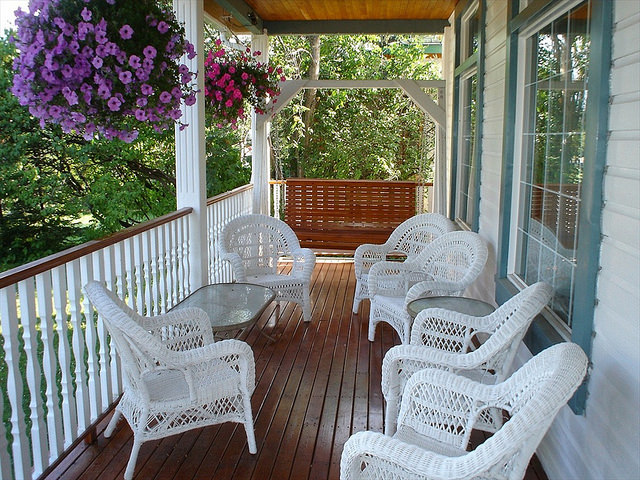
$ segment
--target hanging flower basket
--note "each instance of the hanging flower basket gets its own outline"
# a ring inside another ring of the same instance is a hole
[[[16,44],[20,53],[14,64],[15,75],[12,92],[40,122],[42,128],[47,123],[60,124],[64,132],[76,131],[89,140],[99,136],[109,139],[118,138],[129,143],[137,137],[139,122],[150,124],[158,131],[172,127],[181,117],[180,102],[190,105],[196,103],[194,73],[177,60],[184,54],[195,58],[195,49],[184,37],[184,31],[166,2],[154,0],[30,0],[29,12],[18,12]]]
[[[262,53],[258,51],[252,54],[249,48],[242,52],[233,51],[227,52],[221,45],[221,40],[216,40],[214,49],[209,52],[205,60],[205,96],[213,111],[213,115],[218,127],[229,125],[235,129],[238,121],[246,118],[247,104],[252,106],[259,114],[267,113],[269,100],[273,98],[271,106],[277,102],[276,98],[280,93],[279,81],[285,81],[281,68],[275,68],[259,61],[255,58]]]

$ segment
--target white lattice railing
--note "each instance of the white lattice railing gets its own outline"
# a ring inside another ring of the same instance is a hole
[[[208,255],[209,262],[208,269],[208,275],[209,283],[231,282],[233,280],[231,270],[229,264],[220,260],[217,246],[218,238],[222,228],[226,222],[241,215],[251,213],[252,207],[252,185],[244,185],[233,190],[209,199],[207,203],[208,239],[209,250]]]
[[[60,253],[0,274],[0,324],[1,328],[0,371],[6,370],[6,386],[1,384],[0,411],[5,413],[5,421],[0,423],[0,479],[36,479],[71,446],[85,436],[119,396],[122,388],[118,359],[114,350],[110,349],[107,331],[82,294],[82,286],[92,279],[102,280],[141,314],[152,315],[165,312],[189,293],[189,215],[192,209],[185,209],[123,231],[102,240],[87,243]],[[208,200],[208,222],[210,253],[210,279],[211,283],[231,280],[231,271],[218,261],[215,240],[222,225],[235,216],[250,212],[252,186],[244,186]]]
[[[0,423],[0,471],[3,479],[25,479],[36,478],[60,457],[62,453],[88,431],[121,393],[121,381],[117,355],[110,347],[106,329],[90,307],[81,290],[83,285],[92,279],[103,280],[141,314],[155,314],[165,312],[188,292],[189,265],[188,258],[188,216],[192,209],[185,209],[123,231],[99,241],[90,242],[46,258],[0,274],[0,320],[3,348],[0,352],[0,361],[6,370],[6,388],[3,384],[0,404],[6,420]],[[10,430],[9,445],[6,430]]]

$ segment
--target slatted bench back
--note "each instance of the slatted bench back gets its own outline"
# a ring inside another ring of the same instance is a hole
[[[406,181],[299,179],[287,179],[286,188],[286,199],[285,220],[297,234],[302,246],[321,249],[339,249],[352,250],[363,243],[384,243],[392,231],[403,221],[416,214],[416,182]]]

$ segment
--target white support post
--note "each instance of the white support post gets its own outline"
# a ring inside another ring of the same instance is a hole
[[[269,214],[270,151],[268,141],[270,125],[270,121],[260,121],[259,117],[254,110],[251,117],[252,123],[251,129],[252,139],[252,174],[251,181],[253,185],[253,213]],[[252,35],[251,47],[253,51],[260,51],[261,55],[256,58],[263,63],[268,61],[268,52],[269,44],[267,35]]]
[[[446,183],[446,129],[444,125],[436,125],[436,129],[434,169],[434,180],[433,178],[434,187],[432,193],[432,211],[437,213],[446,214],[446,188],[443,187]],[[446,103],[445,88],[438,88],[438,104],[444,108]]]
[[[181,121],[189,126],[181,131],[176,127],[175,141],[176,145],[176,180],[177,208],[193,207],[193,214],[189,216],[189,247],[190,283],[188,291],[192,291],[207,283],[208,250],[207,245],[206,186],[206,167],[204,97],[204,39],[204,9],[203,0],[174,0],[173,4],[178,21],[184,24],[186,37],[195,47],[198,55],[190,61],[186,56],[179,60],[187,65],[191,71],[197,72],[197,102],[192,106],[182,106],[183,115]]]

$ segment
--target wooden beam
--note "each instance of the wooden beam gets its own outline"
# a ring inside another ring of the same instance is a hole
[[[264,24],[263,20],[258,15],[244,0],[214,0],[217,4],[232,15],[232,17],[252,34],[263,34]]]
[[[269,114],[256,115],[256,119],[259,125],[263,124],[269,120],[287,105],[300,90],[305,87],[309,80],[299,79],[296,80],[289,80],[280,84],[281,92],[275,104],[269,103],[267,110],[273,105],[273,109]]]
[[[393,80],[418,106],[434,120],[439,127],[445,128],[446,124],[446,119],[445,110],[434,102],[432,98],[424,92],[414,80],[402,79]]]
[[[271,113],[257,116],[257,122],[263,123],[268,121],[288,104],[299,91],[304,88],[319,88],[342,89],[365,88],[402,88],[413,101],[424,111],[432,117],[437,124],[444,128],[445,111],[420,89],[423,88],[445,88],[446,84],[445,80],[411,80],[407,79],[389,80],[317,80],[295,79],[280,83],[281,93]]]
[[[419,19],[411,20],[399,19],[397,20],[314,20],[292,21],[264,21],[264,27],[269,35],[300,34],[300,35],[321,34],[441,34],[449,24],[448,20],[433,19]]]

